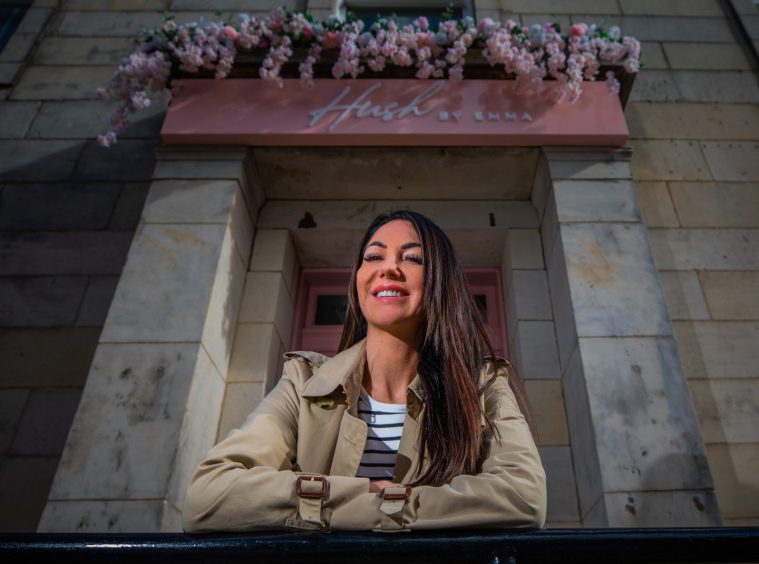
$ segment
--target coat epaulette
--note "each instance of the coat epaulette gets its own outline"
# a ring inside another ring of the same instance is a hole
[[[301,358],[305,360],[314,367],[318,367],[331,358],[318,352],[308,351],[291,351],[284,353],[283,357],[286,360],[297,358]]]

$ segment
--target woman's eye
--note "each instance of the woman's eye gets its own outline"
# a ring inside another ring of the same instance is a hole
[[[407,255],[403,257],[405,258],[403,259],[417,264],[423,264],[423,259],[421,256],[417,255]]]
[[[382,260],[382,256],[374,254],[375,255],[365,255],[363,259],[366,262],[373,262],[375,261]]]

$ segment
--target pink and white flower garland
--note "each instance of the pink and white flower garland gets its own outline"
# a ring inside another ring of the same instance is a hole
[[[218,80],[230,74],[238,52],[265,52],[259,71],[260,78],[282,84],[281,69],[292,58],[294,46],[307,48],[307,56],[299,63],[300,80],[305,87],[313,86],[313,68],[325,50],[338,50],[338,57],[332,67],[333,78],[357,77],[367,69],[380,73],[389,66],[417,68],[415,76],[420,79],[438,78],[463,79],[466,56],[471,48],[482,48],[482,54],[491,66],[503,66],[504,73],[515,77],[518,91],[526,95],[535,92],[546,78],[556,81],[554,92],[557,100],[577,101],[583,80],[596,80],[602,64],[621,63],[629,74],[639,70],[640,44],[635,38],[622,36],[617,26],[605,30],[596,25],[574,24],[565,36],[556,23],[523,27],[511,20],[499,23],[487,17],[476,25],[472,18],[442,21],[434,33],[425,17],[419,17],[412,24],[401,27],[393,20],[382,18],[365,31],[362,21],[342,21],[333,17],[315,23],[309,14],[278,7],[262,19],[241,14],[235,23],[207,22],[179,24],[170,19],[149,34],[141,48],[124,59],[106,88],[97,89],[102,98],[120,101],[112,116],[110,131],[98,137],[100,145],[111,146],[128,123],[126,116],[150,105],[149,92],[159,93],[168,104],[172,96],[172,70],[193,73],[212,71]],[[620,86],[611,70],[605,76],[611,92],[618,93]]]

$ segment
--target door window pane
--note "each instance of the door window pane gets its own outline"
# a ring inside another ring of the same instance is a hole
[[[484,321],[486,323],[488,322],[487,307],[487,296],[483,294],[474,294],[473,296],[477,304]]]
[[[316,304],[314,325],[343,325],[345,321],[348,303],[348,299],[347,295],[318,295]]]

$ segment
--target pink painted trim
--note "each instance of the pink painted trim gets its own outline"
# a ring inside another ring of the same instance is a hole
[[[165,142],[171,144],[223,144],[269,146],[617,146],[624,145],[629,135],[620,101],[603,82],[583,82],[583,94],[576,103],[554,103],[550,92],[555,86],[549,82],[543,84],[540,94],[529,96],[516,95],[514,81],[496,80],[469,80],[460,82],[389,79],[345,81],[318,79],[313,89],[304,89],[296,79],[285,80],[281,89],[272,83],[254,79],[185,79],[168,112],[161,132]],[[352,106],[341,121],[345,108],[325,111],[320,117],[319,109]],[[362,110],[367,116],[358,117]]]
[[[505,316],[505,309],[502,297],[501,272],[496,268],[466,268],[465,273],[473,294],[482,294],[486,295],[488,321],[487,328],[496,354],[504,358],[508,358],[508,337]]]
[[[343,327],[335,328],[324,326],[316,326],[312,323],[315,316],[316,299],[317,295],[337,295],[345,293],[349,282],[350,274],[350,269],[301,269],[298,286],[291,336],[291,350],[315,350],[327,354],[329,353],[319,348],[309,348],[303,346],[303,331],[317,329],[321,332],[326,328],[329,335],[336,333],[334,348],[335,350]],[[336,351],[329,349],[332,353]]]

